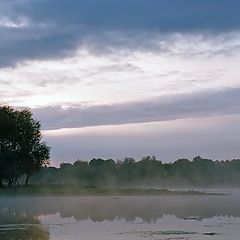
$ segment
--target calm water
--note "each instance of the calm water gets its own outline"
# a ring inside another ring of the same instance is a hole
[[[234,193],[228,196],[190,196],[126,197],[49,197],[36,198],[34,197],[24,198],[0,198],[0,240],[20,240],[24,239],[45,240],[113,240],[184,240],[201,240],[205,239],[228,240],[240,240],[240,194]]]

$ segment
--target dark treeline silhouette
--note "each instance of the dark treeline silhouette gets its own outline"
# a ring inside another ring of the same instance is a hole
[[[20,183],[18,181],[21,176],[25,175],[26,177],[25,183],[27,185],[30,177],[34,174],[39,171],[41,166],[49,163],[49,153],[50,149],[42,140],[42,135],[40,129],[40,125],[39,121],[34,120],[31,112],[27,109],[20,110],[7,106],[0,106],[0,187],[7,183],[9,187],[11,185]]]
[[[152,156],[145,156],[139,162],[132,158],[127,158],[123,161],[115,161],[112,159],[105,160],[101,159],[94,159],[89,162],[80,160],[77,161],[72,164],[68,163],[62,163],[59,168],[50,167],[42,168],[38,174],[32,178],[32,183],[47,184],[76,184],[84,186],[143,186],[147,187],[152,186],[168,187],[170,186],[175,187],[179,186],[183,187],[194,186],[200,187],[217,186],[228,187],[226,186],[236,187],[240,187],[240,160],[238,159],[221,161],[214,161],[210,159],[204,159],[198,156],[191,161],[187,159],[180,159],[172,163],[163,163]]]

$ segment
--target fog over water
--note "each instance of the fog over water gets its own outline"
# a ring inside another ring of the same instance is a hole
[[[203,218],[210,218],[216,216],[229,216],[240,217],[240,211],[239,204],[240,194],[232,196],[186,196],[153,196],[149,197],[145,196],[117,197],[43,197],[36,198],[34,197],[26,198],[4,198],[0,200],[1,214],[5,208],[14,209],[14,213],[23,213],[34,216],[49,215],[60,213],[60,217],[73,217],[77,220],[90,219],[93,221],[99,221],[112,220],[116,218],[123,219],[131,221],[138,217],[146,221],[154,221],[164,215],[174,215],[180,218],[191,216],[200,216]]]
[[[19,197],[15,198],[3,197],[0,200],[0,240],[2,236],[14,236],[10,239],[27,239],[23,236],[39,233],[34,239],[48,240],[63,239],[145,239],[207,239],[210,237],[220,240],[225,239],[238,240],[240,221],[240,211],[239,204],[240,196],[239,192],[234,191],[231,195],[217,195],[167,196],[109,197],[27,197]],[[207,234],[215,234],[211,237]]]

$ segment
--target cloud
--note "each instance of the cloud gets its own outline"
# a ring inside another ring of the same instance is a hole
[[[11,101],[11,103],[15,103],[17,104],[20,100],[28,98],[28,97],[33,95],[33,93],[31,91],[27,90],[25,90],[17,88],[11,87],[11,92],[5,91],[0,89],[0,100],[1,104],[9,104],[9,101]],[[0,83],[1,84],[2,84],[1,80]]]
[[[88,48],[96,53],[103,53],[115,51],[117,49],[137,49],[169,51],[165,44],[159,44],[168,34],[177,33],[183,34],[195,32],[213,33],[217,35],[221,33],[240,31],[240,16],[238,12],[240,5],[239,0],[212,0],[214,1],[203,0],[197,2],[193,0],[125,0],[121,1],[103,0],[81,0],[77,1],[73,0],[41,0],[10,0],[0,4],[0,52],[1,58],[0,63],[0,67],[13,66],[19,62],[32,59],[62,58],[74,54],[75,49],[82,48]],[[220,53],[224,53],[224,49],[219,49]],[[214,51],[212,54],[218,53],[218,51]]]
[[[7,28],[22,28],[26,27],[30,24],[28,19],[24,18],[17,19],[19,20],[15,22],[10,19],[9,19],[5,17],[1,18],[0,19],[0,27]]]
[[[16,100],[17,96],[14,91],[15,88],[28,90],[32,91],[32,96],[20,99],[19,103],[11,101],[8,97],[9,104],[32,107],[54,105],[60,105],[68,103],[73,104],[88,102],[92,104],[103,104],[142,100],[164,95],[201,91],[209,89],[216,89],[232,87],[239,87],[240,83],[237,77],[239,74],[239,68],[240,50],[235,52],[236,55],[228,56],[216,55],[211,57],[207,56],[210,51],[214,52],[220,49],[234,49],[233,44],[240,44],[237,40],[232,39],[221,44],[221,39],[218,43],[211,38],[204,40],[200,37],[196,35],[194,36],[189,34],[188,36],[178,36],[174,42],[169,40],[169,44],[165,38],[165,43],[169,50],[162,53],[158,52],[151,52],[131,51],[125,54],[120,50],[108,55],[95,55],[80,49],[72,56],[68,58],[52,60],[33,61],[29,61],[19,64],[14,68],[5,68],[0,70],[0,82],[1,90],[13,96],[11,100]]]
[[[123,159],[127,156],[131,156],[138,160],[145,155],[155,155],[157,158],[167,162],[176,160],[179,158],[187,158],[191,159],[196,156],[200,155],[203,157],[214,159],[228,159],[239,158],[240,126],[239,128],[240,115],[232,115],[228,116],[223,116],[205,117],[198,119],[182,119],[169,122],[144,123],[138,124],[132,124],[109,126],[100,126],[81,129],[46,131],[44,133],[45,140],[52,147],[51,156],[55,163],[66,162],[72,162],[78,159],[90,160],[95,157]]]
[[[89,106],[83,105],[64,108],[60,106],[54,106],[32,109],[35,117],[41,121],[44,129],[78,128],[90,126],[127,124],[131,123],[154,122],[171,120],[189,118],[198,118],[200,117],[221,115],[240,114],[240,108],[239,104],[240,100],[240,88],[236,88],[234,89],[227,89],[215,91],[202,92],[164,96],[145,101],[121,103],[122,104],[103,105]]]
[[[121,1],[103,0],[81,0],[77,1],[71,0],[68,1],[64,0],[44,0],[40,1],[19,1],[18,5],[15,0],[17,10],[21,13],[30,16],[36,22],[42,21],[43,17],[48,22],[52,22],[63,27],[76,26],[86,26],[94,31],[103,29],[108,30],[127,30],[131,29],[138,30],[155,29],[163,31],[181,31],[204,30],[208,29],[213,30],[230,30],[239,28],[240,24],[240,17],[238,11],[240,4],[238,0],[211,0],[213,1],[204,0],[197,2],[193,0],[160,0],[125,0]]]

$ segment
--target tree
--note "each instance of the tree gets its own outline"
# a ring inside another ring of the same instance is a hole
[[[31,176],[37,172],[44,165],[49,165],[49,155],[50,149],[42,139],[42,134],[40,130],[41,125],[39,121],[34,120],[32,114],[28,109],[18,110],[8,106],[0,106],[0,175],[0,185],[5,181],[10,186],[17,181],[19,177],[25,174],[26,176],[26,185],[27,185]]]

